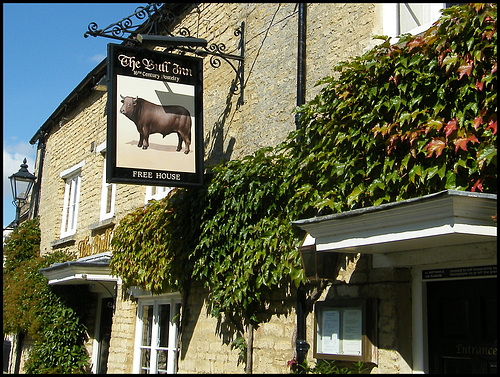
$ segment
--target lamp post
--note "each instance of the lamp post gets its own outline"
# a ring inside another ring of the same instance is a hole
[[[18,226],[19,219],[22,205],[26,200],[36,179],[36,177],[28,171],[26,162],[27,162],[26,158],[25,158],[18,172],[13,174],[9,178],[11,185],[12,192],[13,198],[13,202],[16,207],[16,215],[14,227]]]

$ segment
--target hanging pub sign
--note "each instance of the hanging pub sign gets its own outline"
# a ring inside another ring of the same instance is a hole
[[[145,49],[112,44],[108,44],[108,115],[107,138],[107,182],[175,187],[200,186],[203,181],[202,59],[198,58],[171,54]]]

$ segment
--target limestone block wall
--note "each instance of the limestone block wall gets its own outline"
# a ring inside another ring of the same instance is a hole
[[[244,373],[244,364],[238,362],[238,349],[231,350],[231,344],[237,338],[237,333],[229,321],[225,321],[223,317],[220,321],[210,315],[207,311],[205,303],[207,292],[199,286],[194,286],[190,290],[186,305],[184,307],[184,319],[182,327],[178,368],[178,373]],[[273,313],[269,320],[263,323],[254,331],[253,346],[253,373],[288,373],[287,361],[293,358],[295,346],[295,339],[296,317],[294,308],[296,299],[294,295],[290,293],[284,296],[276,294],[269,306],[269,311]],[[248,331],[243,336],[248,340]]]
[[[79,242],[90,234],[89,225],[99,221],[104,157],[101,153],[96,152],[96,147],[106,141],[107,118],[105,111],[107,95],[100,92],[93,92],[90,97],[82,99],[77,108],[67,113],[58,126],[53,127],[47,140],[40,197],[40,206],[39,210],[41,234],[41,250],[42,254],[53,252],[52,242],[60,238],[60,233],[64,200],[65,181],[59,176],[61,172],[84,161],[85,164],[81,172],[81,187],[77,229],[74,243],[64,244],[56,247],[70,253],[75,253]],[[144,198],[145,188],[141,186],[127,185],[117,185],[115,212],[115,224],[127,213],[140,206],[144,205]]]
[[[82,169],[82,182],[76,239],[82,239],[88,234],[88,225],[92,221],[97,221],[99,214],[94,208],[99,208],[102,171],[102,157],[91,151],[91,143],[105,140],[106,119],[104,115],[106,100],[106,96],[100,93],[96,93],[89,98],[82,100],[77,108],[63,118],[58,126],[53,127],[47,140],[40,197],[40,206],[39,210],[41,234],[41,253],[52,253],[51,242],[59,238],[61,225],[65,185],[64,180],[60,176],[61,172],[85,160],[85,165]]]
[[[206,39],[209,45],[223,43],[230,54],[239,54],[238,46],[239,38],[234,36],[234,30],[245,22],[244,105],[237,107],[238,94],[230,96],[231,84],[236,76],[234,72],[226,62],[222,61],[220,68],[214,69],[209,65],[210,57],[204,58],[204,110],[205,154],[208,163],[217,163],[220,159],[240,158],[262,147],[275,146],[284,140],[289,133],[295,129],[294,110],[296,106],[297,80],[298,11],[296,3],[202,3],[185,15],[178,27],[187,27],[193,36]],[[332,67],[337,63],[363,53],[374,45],[373,34],[381,34],[381,4],[351,3],[312,3],[307,5],[306,72],[306,100],[312,99],[321,89],[314,84],[320,79],[333,73]]]
[[[131,374],[133,366],[134,343],[137,305],[135,300],[130,299],[123,286],[119,283],[117,291],[116,309],[113,318],[112,328],[108,360],[108,365],[107,374]]]
[[[339,274],[336,281],[331,284],[323,293],[319,300],[359,298],[368,299],[376,299],[378,310],[377,332],[378,366],[371,368],[371,373],[412,373],[412,355],[411,346],[412,342],[411,317],[411,273],[409,269],[402,268],[398,269],[386,268],[372,269],[372,256],[347,254],[339,261]],[[308,329],[314,329],[313,318],[308,318]],[[308,332],[307,336],[312,347],[313,334]],[[308,317],[313,317],[311,313]]]
[[[180,342],[180,353],[178,361],[178,373],[243,373],[243,366],[238,366],[238,355],[237,351],[231,351],[231,344],[233,337],[223,330],[218,332],[220,328],[216,319],[210,316],[204,303],[207,292],[199,286],[191,287],[187,301],[183,307],[181,335]]]

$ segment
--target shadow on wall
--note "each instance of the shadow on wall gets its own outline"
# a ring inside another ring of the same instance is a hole
[[[183,318],[181,335],[180,360],[185,360],[186,356],[189,352],[189,348],[191,344],[195,339],[193,337],[196,329],[198,340],[203,336],[203,328],[205,327],[201,322],[206,320],[202,315],[203,309],[209,292],[200,286],[191,286],[186,301],[186,312]],[[266,310],[261,311],[258,316],[259,323],[262,324],[270,321],[273,316],[287,316],[295,314],[296,298],[296,290],[284,283],[280,288],[273,291],[269,290],[266,300],[269,304]],[[213,334],[219,337],[222,345],[231,346],[237,337],[244,335],[246,343],[248,339],[248,334],[241,318],[231,318],[221,315],[213,329]],[[212,316],[207,312],[207,317]],[[233,352],[237,354],[236,348]],[[256,331],[257,327],[253,329]]]
[[[368,254],[340,254],[337,276],[343,279],[335,280],[326,293],[325,301],[358,299],[376,300],[377,306],[376,344],[379,354],[379,361],[378,370],[384,372],[385,368],[391,368],[380,359],[382,350],[386,355],[396,351],[410,368],[412,364],[412,323],[411,312],[412,308],[411,295],[411,271],[406,268],[386,268],[372,269],[372,262],[373,256]],[[367,364],[368,371],[377,366]]]
[[[233,152],[234,146],[236,141],[234,137],[231,137],[227,145],[226,151],[224,151],[224,129],[228,118],[231,112],[233,105],[232,98],[238,92],[237,87],[237,78],[235,78],[231,84],[228,95],[226,98],[226,105],[222,113],[214,124],[211,133],[204,142],[204,150],[207,150],[205,164],[208,166],[215,166],[221,161],[229,161]]]

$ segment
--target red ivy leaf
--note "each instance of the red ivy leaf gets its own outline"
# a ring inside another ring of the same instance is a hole
[[[471,187],[471,192],[475,192],[477,188],[479,191],[483,192],[483,186],[482,188],[483,179],[478,179],[474,184],[472,188]]]
[[[459,80],[466,74],[470,77],[471,71],[472,73],[473,62],[468,63],[470,64],[463,65],[458,68],[458,72],[460,73]]]
[[[426,158],[431,157],[434,152],[436,153],[436,157],[439,157],[444,149],[446,145],[445,141],[441,139],[443,138],[437,138],[439,139],[434,139],[425,146],[424,149],[427,149],[428,153],[426,157]]]
[[[459,138],[454,141],[455,147],[455,152],[457,152],[459,148],[465,151],[469,151],[467,149],[467,144],[469,141],[473,143],[479,142],[475,135],[472,135],[466,138]]]
[[[407,47],[409,47],[408,53],[409,52],[414,48],[418,47],[423,43],[423,39],[421,38],[415,38],[415,39],[407,43]]]
[[[482,116],[479,116],[474,119],[473,125],[476,130],[477,130],[479,126],[483,123],[483,119]]]
[[[446,137],[450,137],[449,136],[453,131],[457,130],[457,121],[454,119],[448,122],[445,128],[446,136]]]
[[[476,90],[483,91],[484,83],[485,82],[476,81]]]
[[[487,128],[486,129],[492,128],[494,136],[497,132],[497,123],[496,119],[491,119]]]
[[[489,31],[485,31],[482,33],[482,37],[483,41],[485,37],[488,41],[494,36],[495,33],[495,30],[491,30]]]
[[[397,76],[390,75],[392,76],[389,78],[389,81],[393,81],[396,86],[398,84],[398,80]]]
[[[455,143],[455,152],[457,152],[459,148],[465,151],[467,151],[467,138],[460,138],[456,140],[455,139],[454,145]]]

